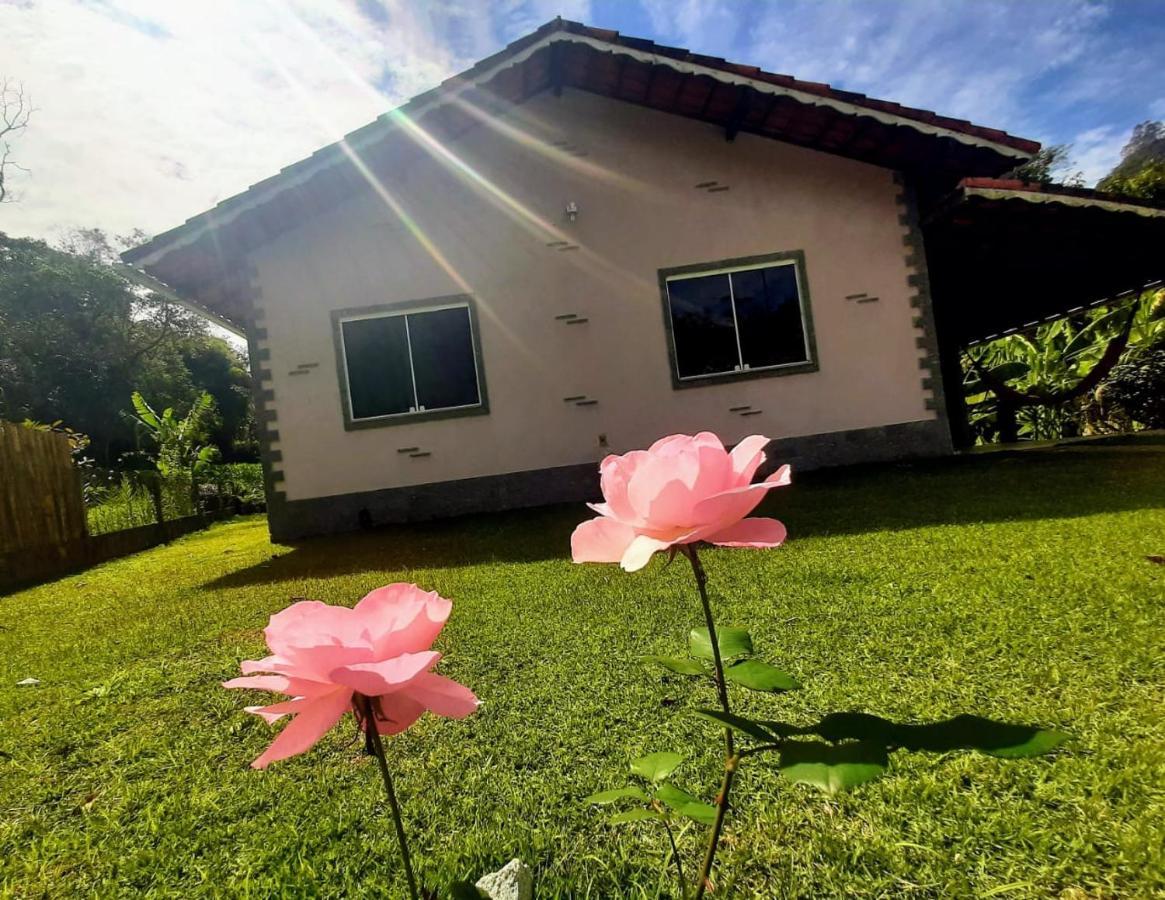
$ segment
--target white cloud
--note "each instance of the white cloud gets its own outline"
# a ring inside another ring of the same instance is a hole
[[[801,78],[833,82],[838,86],[992,126],[1019,128],[1032,119],[1025,105],[1029,86],[1071,64],[1088,46],[1090,36],[1107,15],[1107,7],[1085,0],[1062,0],[1056,3],[1023,3],[977,0],[937,5],[924,2],[890,3],[795,3],[766,6],[770,18],[758,23],[752,32],[758,35],[753,60],[763,65],[772,64]]]
[[[1163,85],[1149,33],[1137,47],[1105,31],[1123,8],[1105,0],[1027,0],[944,0],[941,4],[919,0],[786,0],[756,3],[747,17],[725,0],[641,0],[660,38],[807,80],[823,82],[1054,143],[1067,141],[1086,122],[1092,128],[1130,95],[1130,87],[1152,97],[1154,84]],[[1106,144],[1083,134],[1078,140],[1086,171],[1094,171],[1110,157]],[[1161,116],[1165,100],[1151,107]]]
[[[1123,8],[1106,0],[945,0],[941,5],[923,0],[757,0],[747,5],[734,0],[624,0],[606,7],[608,21],[593,22],[589,0],[65,0],[0,0],[1,74],[23,80],[40,109],[18,147],[18,159],[33,172],[17,179],[23,202],[0,207],[0,231],[46,236],[73,225],[99,225],[115,232],[163,230],[272,174],[557,15],[620,28],[623,14],[647,16],[653,39],[960,117],[1050,142],[1074,142],[1077,164],[1091,178],[1108,170],[1134,120],[1165,116],[1161,70],[1150,34],[1135,48],[1111,26]]]
[[[4,74],[24,82],[39,109],[18,147],[20,161],[32,171],[17,184],[23,201],[0,207],[0,231],[48,237],[73,225],[99,225],[117,233],[140,227],[151,233],[167,229],[319,148],[493,51],[531,25],[553,17],[545,1],[511,2],[495,9],[484,2],[415,4],[392,0],[264,0],[161,3],[151,0],[32,0],[18,4],[0,2],[0,34],[4,34]],[[572,12],[585,15],[587,3],[575,1]]]
[[[1091,185],[1104,176],[1119,162],[1121,151],[1131,137],[1132,129],[1103,126],[1082,131],[1072,142],[1071,149],[1072,168],[1081,172],[1086,183]]]

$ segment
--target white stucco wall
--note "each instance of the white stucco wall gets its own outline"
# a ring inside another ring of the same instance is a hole
[[[920,373],[903,234],[891,171],[744,134],[728,144],[721,129],[579,92],[536,97],[504,124],[520,132],[480,127],[447,148],[485,180],[432,155],[403,171],[378,174],[392,202],[372,191],[301,225],[254,254],[269,349],[285,492],[292,500],[596,461],[607,453],[645,446],[665,433],[709,429],[731,442],[751,433],[790,437],[930,419]],[[661,268],[791,250],[804,251],[820,371],[677,390],[672,387],[657,272]],[[490,413],[482,416],[351,431],[344,430],[330,310],[464,293],[477,297]],[[567,143],[567,151],[514,139],[518,132]],[[567,312],[589,318],[585,325],[567,326],[554,317]],[[568,225],[562,213],[567,200],[579,204],[578,222]],[[565,253],[546,246],[561,236],[581,246]],[[574,394],[600,401],[590,408],[562,402]],[[731,188],[714,194],[693,186],[710,180]],[[414,445],[432,454],[419,459],[396,452]],[[763,412],[746,418],[728,410],[745,404]],[[860,305],[844,298],[861,292],[880,298]],[[288,374],[304,363],[319,363],[306,374]]]

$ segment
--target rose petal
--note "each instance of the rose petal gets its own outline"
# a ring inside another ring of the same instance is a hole
[[[370,639],[363,633],[362,620],[350,608],[330,605],[319,601],[306,600],[298,602],[271,616],[269,623],[264,632],[269,648],[276,654],[292,660],[296,659],[299,651],[326,645],[353,648],[370,646]]]
[[[647,452],[651,454],[667,455],[691,448],[696,449],[703,447],[724,450],[723,444],[718,436],[711,432],[700,432],[693,436],[680,434],[668,436],[660,439],[653,443]]]
[[[243,711],[251,714],[256,715],[263,719],[268,724],[272,724],[287,715],[287,713],[277,712],[273,713],[263,706],[246,706]]]
[[[633,451],[622,456],[609,455],[600,463],[601,490],[612,517],[629,525],[642,524],[642,520],[631,504],[628,497],[628,489],[631,479],[640,466],[650,459],[650,454],[644,451]]]
[[[379,733],[389,735],[401,733],[413,724],[422,715],[426,708],[424,704],[410,696],[405,692],[397,692],[379,698],[380,712],[383,718],[377,718],[377,729]]]
[[[761,502],[768,490],[779,485],[762,482],[726,491],[700,502],[695,508],[694,512],[700,522],[706,526],[718,526],[716,530],[728,527],[746,516]]]
[[[286,693],[291,680],[285,675],[254,675],[231,679],[221,683],[224,688],[236,688],[260,690]]]
[[[737,444],[729,454],[737,485],[746,485],[750,483],[757,470],[767,457],[763,451],[771,439],[761,435],[752,435],[745,438]]]
[[[644,535],[638,535],[630,544],[620,561],[621,566],[625,571],[632,572],[643,568],[650,560],[652,555],[671,546],[672,542],[661,540]]]
[[[477,697],[467,688],[450,678],[427,671],[402,690],[405,695],[419,702],[432,712],[445,717],[462,718],[474,712],[480,703]]]
[[[764,483],[775,487],[786,486],[792,482],[790,465],[786,464],[780,467],[774,474],[765,479]]]
[[[431,651],[408,653],[378,661],[360,663],[336,668],[329,673],[330,680],[370,697],[383,695],[399,689],[436,663],[441,654]]]
[[[333,692],[304,702],[301,709],[264,752],[251,764],[253,768],[261,769],[272,763],[304,752],[316,743],[344,714],[350,708],[351,690],[339,689]]]
[[[703,540],[722,546],[760,549],[776,547],[783,543],[787,535],[786,528],[780,521],[769,518],[746,518],[723,530],[707,536]]]
[[[374,656],[382,658],[403,653],[414,653],[428,650],[446,622],[452,609],[452,603],[435,592],[425,592],[414,584],[396,583],[375,590],[366,595],[353,609],[364,623],[364,627],[371,637]]]
[[[571,538],[572,559],[575,563],[596,562],[600,563],[619,562],[636,535],[635,530],[629,526],[609,518],[599,517],[581,523],[574,531]]]
[[[333,686],[329,684],[301,678],[290,677],[283,675],[254,675],[232,679],[221,684],[226,688],[271,691],[298,696],[310,696],[329,691]]]

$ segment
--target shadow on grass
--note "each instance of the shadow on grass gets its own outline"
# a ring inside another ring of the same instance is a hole
[[[1043,449],[978,453],[943,459],[809,472],[796,479],[792,490],[772,492],[755,514],[776,516],[790,525],[790,538],[914,529],[928,526],[1033,521],[1165,507],[1165,444],[1146,441],[1131,445],[1076,445]]]
[[[749,719],[712,710],[699,710],[701,716],[729,727],[755,741],[754,748],[744,750],[742,755],[776,751],[779,771],[795,782],[810,784],[832,793],[851,788],[886,774],[892,751],[944,753],[961,750],[971,750],[999,758],[1020,759],[1048,754],[1070,738],[1063,731],[1006,723],[967,713],[937,723],[897,723],[879,716],[858,712],[829,713],[813,726],[800,727],[777,721]],[[825,740],[802,740],[808,736]]]
[[[926,724],[898,723],[876,715],[858,712],[840,712],[827,714],[815,725],[801,728],[778,722],[764,723],[775,733],[786,737],[816,735],[834,744],[850,741],[872,742],[889,750],[899,749],[940,753],[958,750],[974,750],[990,755],[1011,758],[1031,756],[1047,752],[1062,743],[1068,737],[1061,732],[1029,726],[1006,723],[971,714],[963,714],[944,721]]]
[[[1064,518],[1165,506],[1165,446],[1147,444],[1131,447],[1125,445],[980,454],[922,462],[875,465],[806,473],[789,488],[772,492],[755,514],[780,517],[789,525],[791,538],[911,529],[929,526]],[[592,514],[580,503],[393,526],[295,542],[289,552],[253,567],[223,576],[205,586],[223,588],[374,571],[394,571],[569,559],[569,537],[576,524]]]
[[[499,563],[524,563],[569,558],[569,539],[574,526],[590,513],[582,503],[489,514],[471,515],[441,521],[379,526],[365,530],[312,538],[287,544],[291,550],[260,564],[219,577],[204,586],[213,589],[369,572],[451,568]]]

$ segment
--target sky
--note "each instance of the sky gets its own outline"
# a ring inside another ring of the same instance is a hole
[[[1135,123],[1165,115],[1165,0],[493,0],[0,0],[0,76],[22,83],[37,109],[28,128],[15,144],[13,157],[29,170],[12,176],[19,202],[0,205],[0,232],[53,239],[72,226],[99,226],[114,234],[164,231],[331,142],[557,15],[637,36],[962,118],[1047,143],[1070,143],[1076,166],[1090,184],[1113,167]]]

